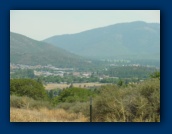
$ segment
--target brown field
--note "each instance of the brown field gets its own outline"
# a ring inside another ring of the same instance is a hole
[[[44,85],[45,89],[48,90],[59,88],[61,89],[66,88],[70,86],[70,84],[61,84],[55,83],[52,83]],[[102,85],[106,85],[106,83],[73,83],[73,86],[76,87],[83,87],[81,88],[88,87],[93,87],[93,86],[97,87]]]
[[[22,109],[14,108],[10,108],[10,122],[88,122],[88,119],[80,113],[81,114],[67,113],[65,110],[61,109],[54,110],[50,110],[46,108],[44,108],[37,110]]]

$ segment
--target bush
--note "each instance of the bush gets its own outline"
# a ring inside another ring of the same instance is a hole
[[[59,109],[63,109],[71,113],[78,113],[76,114],[81,113],[87,117],[89,116],[89,102],[74,102],[72,103],[64,102],[59,104],[58,104],[56,108]]]
[[[13,95],[11,96],[10,97],[10,107],[20,108],[29,109],[39,109],[43,107],[51,108],[49,104],[49,102],[45,101],[41,101],[35,100],[31,98],[24,96],[21,97]]]
[[[48,96],[42,84],[34,80],[30,79],[11,79],[10,82],[10,95],[25,96],[27,96],[36,100],[47,100],[48,98]]]
[[[149,76],[152,78],[156,78],[160,79],[160,73],[161,72],[157,71],[153,73]]]
[[[93,91],[86,89],[82,88],[78,88],[74,87],[73,88],[69,88],[62,91],[59,96],[53,98],[52,101],[53,105],[56,105],[61,102],[66,102],[70,103],[77,102],[85,102],[89,100],[90,96],[94,96],[94,95]]]
[[[155,122],[160,121],[160,83],[159,79],[151,79],[138,84],[137,83],[135,87],[132,86],[124,87],[110,86],[112,85],[105,86],[105,88],[101,90],[100,95],[96,97],[93,106],[93,121],[104,122],[133,122],[140,121],[144,122],[148,121],[151,122]]]

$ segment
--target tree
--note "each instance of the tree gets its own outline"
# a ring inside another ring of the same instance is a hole
[[[117,84],[119,86],[121,86],[125,83],[120,79]]]
[[[73,88],[73,83],[71,83],[69,87],[69,88]]]
[[[39,76],[37,79],[37,82],[42,84],[42,80]]]
[[[40,83],[34,80],[30,79],[11,79],[10,82],[10,94],[13,95],[13,94],[19,96],[27,96],[32,98],[36,100],[47,100],[48,98],[48,96],[45,90],[43,85],[41,84],[43,83]]]
[[[26,72],[28,76],[28,78],[34,78],[35,77],[34,72],[33,70],[29,69],[27,69]]]
[[[74,87],[73,88],[69,88],[62,91],[59,95],[59,96],[53,98],[53,103],[56,104],[60,102],[71,102],[69,103],[74,102],[84,102],[88,101],[90,96],[94,96],[94,92],[90,90],[82,88],[78,88]]]
[[[160,72],[157,71],[153,73],[149,76],[152,78],[156,78],[160,79]]]

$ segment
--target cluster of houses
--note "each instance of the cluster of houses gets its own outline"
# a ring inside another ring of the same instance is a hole
[[[34,70],[34,74],[37,76],[41,76],[41,75],[46,77],[47,76],[59,76],[63,77],[66,73],[68,75],[70,74],[77,77],[84,77],[89,78],[91,76],[91,72],[77,72],[73,69],[75,68],[58,68],[51,65],[41,66],[43,65],[37,65],[33,66],[29,65],[18,64],[14,64],[10,63],[10,72],[12,72],[12,70],[19,69],[30,69]]]
[[[17,64],[10,63],[10,69],[41,69],[45,68],[53,70],[65,70],[63,71],[68,70],[75,70],[72,68],[58,68],[51,65],[44,65],[46,66],[40,65],[35,65],[33,66],[31,65]]]
[[[16,64],[10,63],[10,69],[34,69],[43,68],[43,66],[39,65],[32,66],[30,65]]]

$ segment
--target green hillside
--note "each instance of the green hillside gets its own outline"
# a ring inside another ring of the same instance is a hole
[[[160,59],[160,24],[156,23],[147,23],[140,21],[135,21],[137,22],[125,23],[121,23],[100,28],[98,28],[90,30],[75,34],[61,35],[54,36],[44,40],[44,41],[52,44],[59,47],[76,54],[79,55],[94,58],[121,58],[142,59]]]
[[[73,54],[62,49],[49,44],[44,42],[34,40],[25,36],[15,33],[10,32],[10,62],[13,63],[17,64],[36,65],[45,65],[50,64],[59,67],[72,67],[85,66],[89,66],[89,64],[87,60],[79,56]]]

